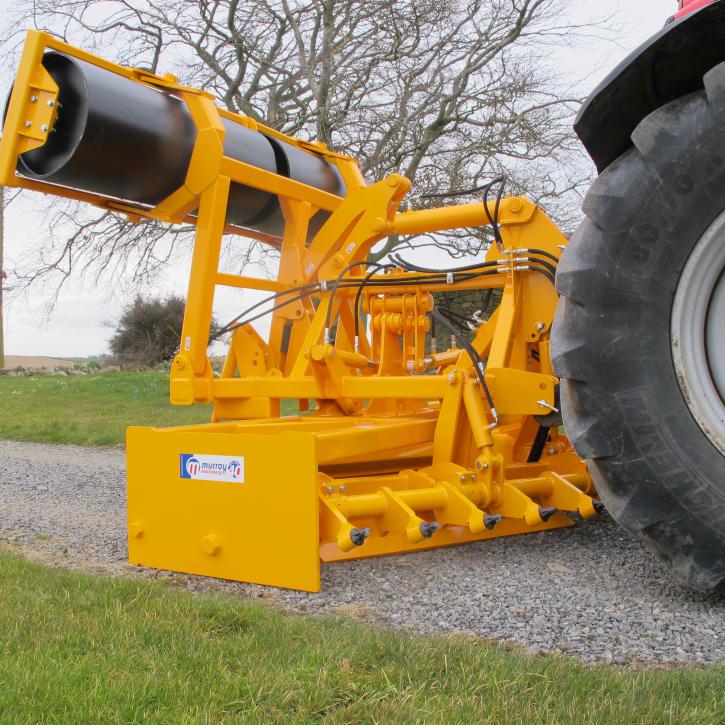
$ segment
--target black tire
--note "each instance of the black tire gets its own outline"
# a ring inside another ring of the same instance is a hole
[[[558,268],[557,283],[561,298],[552,333],[552,355],[555,372],[560,376],[565,429],[579,454],[588,459],[597,490],[612,516],[627,529],[636,533],[691,586],[707,591],[725,580],[725,458],[695,420],[683,396],[673,363],[670,323],[675,289],[690,253],[707,228],[725,210],[725,67],[723,63],[705,75],[705,90],[670,102],[643,120],[632,135],[633,146],[599,176],[584,202],[585,220],[574,235]]]

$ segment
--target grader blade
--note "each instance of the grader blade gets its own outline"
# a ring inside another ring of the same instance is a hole
[[[591,518],[600,508],[589,473],[560,429],[558,387],[549,359],[549,334],[558,297],[552,280],[565,238],[541,209],[525,198],[505,196],[495,181],[481,202],[415,211],[398,211],[412,184],[397,173],[368,185],[354,159],[299,140],[217,107],[207,93],[179,85],[174,79],[103,61],[42,33],[30,31],[8,107],[0,151],[0,183],[85,201],[140,221],[151,219],[197,226],[180,349],[170,369],[170,400],[177,405],[212,403],[214,412],[210,424],[163,429],[130,428],[127,436],[129,561],[133,564],[310,591],[320,589],[320,563],[407,552],[572,526],[569,513]],[[393,255],[384,265],[368,262],[374,245],[391,235],[410,236],[488,225],[495,242],[478,262],[454,269],[428,269]],[[216,286],[270,291],[268,299],[247,309],[223,329],[232,336],[222,375],[215,377],[206,351]],[[218,269],[224,234],[258,239],[280,250],[277,279],[258,279]],[[497,310],[462,319],[435,302],[435,297],[487,289],[501,298]],[[40,90],[58,114],[28,115]],[[295,400],[303,416],[280,417],[281,400]],[[268,314],[270,329],[253,325]]]

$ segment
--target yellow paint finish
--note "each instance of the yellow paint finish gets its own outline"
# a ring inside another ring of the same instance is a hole
[[[131,427],[127,433],[128,517],[130,530],[138,534],[129,536],[129,560],[131,564],[311,591],[319,590],[319,560],[318,503],[314,436],[303,432],[287,432],[274,435],[190,431],[180,428],[163,430]],[[182,453],[235,456],[244,459],[244,482],[202,481],[180,478],[180,457]]]
[[[355,327],[356,284],[368,277],[366,263],[371,247],[391,234],[411,235],[485,226],[489,220],[482,202],[399,213],[411,181],[396,173],[368,186],[355,160],[327,149],[323,143],[297,140],[216,106],[209,93],[179,85],[175,78],[122,67],[82,52],[44,33],[29,32],[0,143],[0,182],[86,202],[137,221],[155,219],[197,226],[182,335],[170,374],[171,403],[213,402],[213,423],[165,430],[130,428],[128,434],[129,559],[134,564],[313,591],[319,589],[319,562],[413,551],[573,525],[561,511],[595,515],[593,481],[565,436],[552,427],[540,460],[527,463],[539,425],[535,417],[553,407],[556,381],[549,358],[549,335],[558,298],[552,283],[524,250],[537,247],[557,257],[566,239],[541,209],[521,197],[504,198],[500,205],[501,245],[492,245],[485,255],[485,274],[429,279],[401,270],[371,275],[360,298],[369,323]],[[35,125],[52,124],[53,100],[58,92],[40,62],[49,47],[179,98],[187,104],[198,133],[183,185],[153,209],[20,177],[16,173],[17,155],[46,141]],[[343,198],[224,156],[222,117],[321,155],[337,167],[348,188]],[[221,377],[214,378],[207,351],[215,291],[218,286],[279,292],[268,338],[244,322],[234,331]],[[454,348],[427,354],[434,292],[502,289],[499,307],[478,329],[471,344],[477,354]],[[226,224],[229,185],[234,182],[276,195],[286,224],[281,239]],[[222,235],[243,234],[281,249],[277,280],[263,280],[219,271]],[[193,480],[180,475],[181,453],[244,457],[245,482]],[[280,419],[280,400],[293,399],[311,415]],[[310,220],[322,209],[330,215],[308,245]],[[485,360],[485,386],[480,383],[473,361]],[[293,299],[303,284],[307,295]]]

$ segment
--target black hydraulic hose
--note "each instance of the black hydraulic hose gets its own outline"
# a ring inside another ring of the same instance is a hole
[[[354,311],[355,341],[357,342],[359,338],[359,325],[360,321],[359,316],[361,296],[365,287],[376,272],[387,269],[395,268],[394,264],[369,263],[369,267],[372,267],[360,284],[357,291],[354,302]]]
[[[556,275],[556,267],[552,264],[545,260],[532,257],[529,257],[529,263],[533,262],[547,269],[552,275]]]
[[[498,423],[498,417],[493,400],[485,380],[483,361],[478,353],[472,345],[464,339],[453,323],[435,309],[429,314],[450,331],[459,344],[467,353],[473,365],[495,422]]]
[[[326,314],[324,330],[324,338],[327,343],[331,323],[333,303],[335,295],[344,275],[355,267],[362,266],[366,266],[368,262],[352,262],[343,269],[335,280],[332,287],[329,300],[328,308]]]
[[[548,269],[532,264],[529,264],[528,267],[533,271],[539,272],[547,278],[551,284],[555,286],[555,275],[551,273]]]
[[[550,427],[541,425],[539,427],[531,448],[527,461],[527,463],[535,463],[539,461],[543,454],[544,448],[548,440],[550,429]]]
[[[560,258],[553,254],[545,250],[540,249],[536,248],[530,248],[525,251],[534,254],[538,256],[542,256],[547,257],[555,262],[555,264],[559,264]]]
[[[398,255],[391,255],[391,259],[408,271],[413,271],[423,273],[429,273],[444,274],[468,271],[479,269],[499,266],[498,262],[485,262],[456,267],[445,269],[437,269],[421,267],[413,264],[404,259]]]
[[[251,323],[291,304],[304,299],[314,294],[314,290],[308,292],[302,293],[280,303],[267,310],[265,310],[250,318],[246,318],[242,319],[242,315],[238,316],[236,322],[228,324],[224,329],[224,333],[233,331],[238,328]],[[242,314],[246,314],[253,308],[250,308]]]
[[[453,318],[460,323],[472,324],[476,324],[477,320],[473,318],[467,316],[454,311],[447,307],[445,311],[446,316]]]
[[[315,283],[281,291],[258,302],[248,308],[222,328],[210,341],[216,339],[220,336],[251,322],[255,321],[273,312],[299,300],[308,297],[321,291],[320,283]],[[367,286],[373,288],[379,287],[420,286],[425,283],[434,284],[441,284],[448,281],[446,275],[436,274],[404,279],[389,279],[365,282]],[[267,303],[293,293],[298,292],[299,294],[251,318],[244,318],[252,311]],[[480,273],[463,275],[453,282],[463,282],[479,277],[499,274],[498,270],[488,270]],[[363,280],[343,280],[338,284],[337,289],[344,289],[359,288]]]
[[[493,181],[484,191],[483,203],[485,213],[492,228],[495,240],[499,248],[503,248],[503,240],[500,233],[499,220],[500,205],[505,187],[506,181],[505,177],[501,176]],[[488,198],[490,191],[497,182],[500,186],[498,191],[493,216],[488,207]]]
[[[291,288],[278,292],[261,300],[245,310],[226,324],[220,331],[210,338],[210,342],[212,342],[222,335],[233,330],[240,326],[235,324],[250,312],[267,303],[275,300],[279,297],[296,292],[301,292],[309,290],[312,291],[319,287],[319,283],[311,283],[309,284]],[[297,297],[294,301],[301,298]]]
[[[493,261],[478,263],[445,269],[437,269],[421,267],[413,264],[404,259],[398,255],[393,254],[390,258],[400,266],[409,271],[413,271],[423,273],[433,273],[444,274],[468,271],[500,266],[505,266],[499,262],[508,261],[504,259],[497,261]],[[547,267],[554,275],[557,268],[549,262],[539,259],[533,259],[532,261]],[[521,253],[526,252],[541,254],[544,250],[535,250],[521,250]],[[545,256],[556,259],[553,254],[545,253]]]

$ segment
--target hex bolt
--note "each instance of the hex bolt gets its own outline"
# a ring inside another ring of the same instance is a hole
[[[464,483],[469,480],[467,479],[469,478],[467,474],[462,474],[461,473],[460,478],[461,483]]]
[[[326,492],[329,494],[333,494],[334,492],[334,490],[332,486],[328,485],[325,488]]]
[[[554,455],[557,453],[557,449],[554,447],[549,447],[547,451],[548,455]]]
[[[593,507],[597,514],[601,514],[605,512],[605,506],[603,502],[599,500],[593,500]]]
[[[36,103],[38,99],[36,95],[31,95],[30,98],[30,102],[32,103]]]
[[[535,329],[540,332],[544,330],[546,326],[545,323],[540,321],[541,322],[537,322],[535,326]]]
[[[355,547],[361,546],[370,535],[372,530],[369,528],[353,528],[350,532],[350,538]]]
[[[48,126],[46,124],[42,124],[44,125],[41,125],[41,131],[46,132],[48,131]]]
[[[422,522],[419,527],[420,532],[425,539],[431,538],[434,533],[440,528],[440,524],[436,522]]]
[[[30,120],[26,120],[24,124],[25,127],[28,128],[32,126],[32,122]]]
[[[346,492],[346,486],[343,484],[339,486],[339,493],[341,494],[345,494]]]
[[[484,514],[484,525],[487,530],[491,530],[501,521],[503,517],[497,514],[496,515]]]
[[[557,511],[557,509],[552,507],[540,507],[538,512],[540,517],[543,522],[547,522]]]
[[[55,105],[55,101],[53,99],[49,99],[47,102],[47,104],[49,107],[53,107]]]
[[[449,385],[453,385],[456,381],[456,377],[455,373],[449,373],[447,377],[447,381]]]

